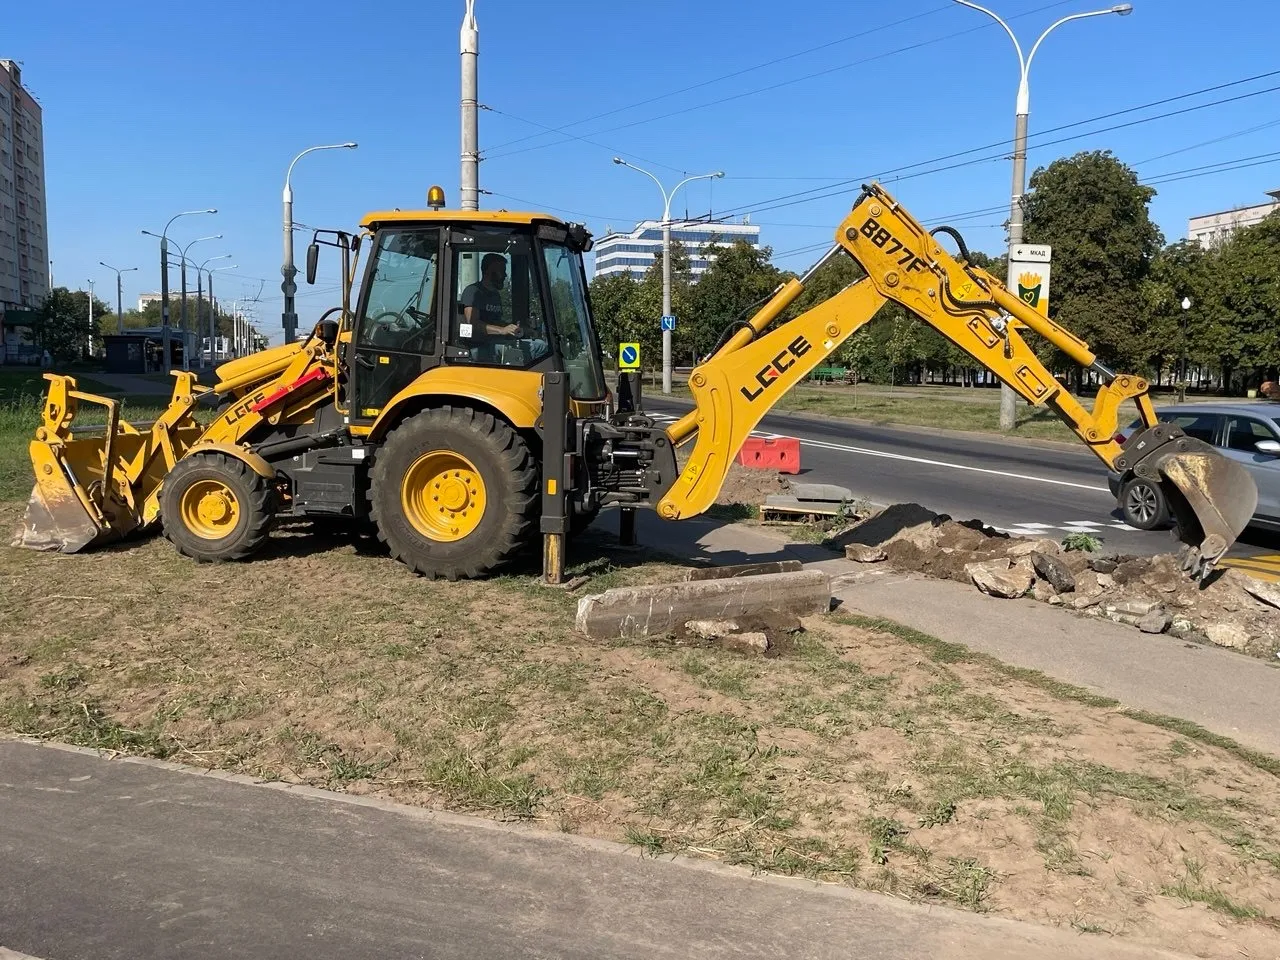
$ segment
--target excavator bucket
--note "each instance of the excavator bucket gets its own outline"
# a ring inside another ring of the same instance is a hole
[[[1139,457],[1132,465],[1133,473],[1159,483],[1174,516],[1178,537],[1185,544],[1182,556],[1183,569],[1203,580],[1248,525],[1257,505],[1257,487],[1246,469],[1205,442],[1184,435],[1174,426],[1162,424],[1133,437],[1125,446],[1126,459],[1132,453]]]

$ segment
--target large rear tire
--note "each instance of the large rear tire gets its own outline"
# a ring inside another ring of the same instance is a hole
[[[165,478],[161,495],[161,517],[165,535],[181,553],[199,562],[241,561],[256,552],[267,541],[275,516],[275,500],[273,486],[241,460],[218,452],[192,454],[178,461]]]
[[[535,461],[523,439],[505,422],[469,408],[445,407],[423,411],[396,426],[376,454],[371,475],[370,508],[381,539],[394,557],[422,576],[452,580],[480,578],[501,568],[528,544],[537,530],[538,478]]]

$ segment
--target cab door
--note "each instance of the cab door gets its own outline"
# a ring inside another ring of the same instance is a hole
[[[439,333],[441,312],[439,275],[441,230],[439,226],[415,226],[378,231],[353,341],[351,421],[366,422],[373,420],[392,397],[425,371],[440,363]]]

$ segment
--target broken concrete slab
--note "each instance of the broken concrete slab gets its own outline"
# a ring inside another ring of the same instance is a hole
[[[1004,552],[1010,557],[1018,557],[1027,556],[1036,552],[1055,557],[1059,556],[1060,548],[1057,542],[1050,539],[1035,539],[1031,540],[1018,540],[1011,543]]]
[[[1030,556],[1033,567],[1037,575],[1047,582],[1058,593],[1074,592],[1076,584],[1075,576],[1067,565],[1056,555],[1038,551],[1033,551]]]
[[[726,579],[775,573],[794,572],[802,569],[801,560],[790,559],[784,560],[699,568],[692,569],[685,576],[685,581],[698,581]]]
[[[733,633],[739,629],[738,623],[733,620],[704,620],[688,620],[684,626],[690,634],[705,640],[711,640],[726,636]]]
[[[673,633],[692,620],[731,619],[750,621],[754,618],[801,617],[828,612],[831,601],[830,577],[815,569],[755,576],[610,589],[604,593],[583,597],[578,603],[576,629],[595,639],[642,638]]]
[[[1029,565],[1011,567],[1008,558],[965,565],[966,569],[974,583],[983,593],[1000,598],[1015,598],[1023,596],[1031,587],[1034,577]]]
[[[887,555],[883,547],[852,543],[845,546],[846,559],[861,563],[873,563],[885,560]]]
[[[1114,558],[1108,557],[1097,557],[1089,560],[1089,567],[1095,572],[1101,574],[1110,574],[1114,572],[1119,565],[1118,561]]]
[[[1280,586],[1269,582],[1254,579],[1250,577],[1243,577],[1240,582],[1243,589],[1255,598],[1263,603],[1273,607],[1280,608]]]
[[[1143,633],[1158,634],[1163,633],[1170,625],[1172,617],[1162,608],[1156,608],[1137,621],[1136,625]]]
[[[1157,601],[1136,599],[1127,599],[1108,604],[1108,609],[1118,613],[1140,617],[1145,616],[1160,605]]]

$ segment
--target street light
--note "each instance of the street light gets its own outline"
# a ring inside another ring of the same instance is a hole
[[[206,264],[218,260],[231,258],[231,253],[208,258],[196,267],[197,279],[197,292],[196,313],[194,327],[198,336],[199,334],[203,297],[202,272],[210,272],[210,300],[212,304],[212,280],[211,271],[205,271]],[[210,344],[210,350],[214,349],[212,338]],[[210,326],[212,327],[214,322],[211,316]]]
[[[93,331],[93,327],[94,319],[93,315],[94,295],[94,280],[90,278],[87,281],[89,285],[88,304],[88,343],[86,359],[92,359]]]
[[[670,253],[671,229],[670,206],[672,200],[679,189],[686,184],[700,179],[716,179],[725,177],[723,170],[688,177],[678,183],[668,193],[657,176],[646,170],[615,156],[613,160],[614,164],[625,166],[644,174],[655,182],[663,196],[664,206],[662,223],[663,237],[663,316],[671,316],[671,302]],[[672,366],[672,331],[664,328],[662,332],[663,374],[663,394],[671,394]]]
[[[284,256],[281,271],[284,278],[281,287],[284,296],[282,318],[286,344],[295,340],[297,319],[294,307],[294,296],[296,292],[296,284],[294,280],[297,272],[294,266],[293,249],[293,219],[292,215],[293,197],[291,185],[291,175],[294,165],[305,155],[314,151],[336,149],[355,149],[358,145],[355,141],[337,144],[319,145],[307,148],[296,155],[288,167],[282,195],[283,209]]]
[[[1181,345],[1181,374],[1179,386],[1179,402],[1185,402],[1186,398],[1187,376],[1187,359],[1186,355],[1187,339],[1187,320],[1192,303],[1190,297],[1184,297],[1181,302],[1183,314]]]
[[[1010,26],[994,12],[969,0],[953,0],[960,4],[986,14],[1000,24],[1013,42],[1020,63],[1020,79],[1016,103],[1016,115],[1013,160],[1013,177],[1009,231],[1009,253],[1007,269],[1007,284],[1012,289],[1014,284],[1013,247],[1022,243],[1024,221],[1023,198],[1025,189],[1027,138],[1029,111],[1029,93],[1028,76],[1032,61],[1041,44],[1054,29],[1070,21],[1111,14],[1126,16],[1133,12],[1133,6],[1127,2],[1109,8],[1072,14],[1061,18],[1044,30],[1032,46],[1030,54],[1024,57],[1022,47]],[[1014,427],[1016,395],[1010,387],[1002,383],[1001,390],[1000,425],[1001,430],[1010,430]]]
[[[238,269],[238,265],[232,264],[205,270],[209,277],[210,329],[210,366],[213,367],[213,359],[216,353],[217,327],[217,310],[213,287],[213,273],[221,271]]]
[[[217,214],[216,207],[202,210],[185,211],[172,216],[160,235],[161,297],[163,368],[165,373],[169,373],[171,368],[170,355],[170,338],[167,271],[168,259],[167,231],[174,221],[183,216],[203,214]],[[148,231],[142,230],[145,235],[158,236]]]
[[[121,277],[123,272],[138,271],[137,267],[119,269],[114,267],[99,260],[99,264],[113,271],[117,274],[117,305],[118,333],[123,335],[124,329],[123,323],[122,300],[122,281]]]
[[[180,253],[179,259],[180,263],[181,291],[180,327],[184,332],[183,362],[184,370],[189,369],[189,360],[186,340],[187,326],[187,297],[186,266],[189,261],[186,251],[194,244],[214,239],[221,239],[224,235],[218,234],[193,239],[184,246],[178,246]],[[167,248],[167,240],[162,237],[162,249]],[[155,237],[154,233],[144,230],[141,233]],[[167,291],[167,281],[165,285]]]

